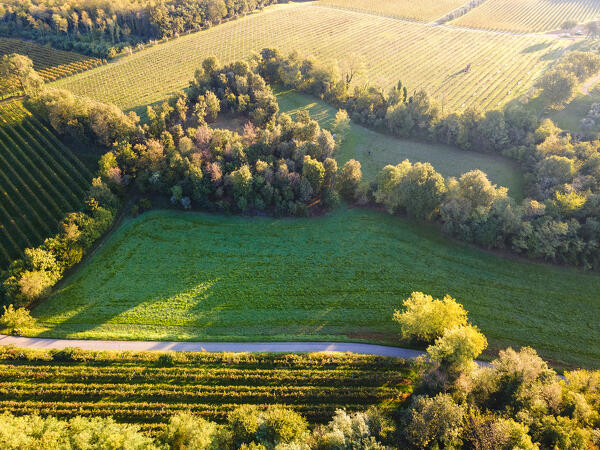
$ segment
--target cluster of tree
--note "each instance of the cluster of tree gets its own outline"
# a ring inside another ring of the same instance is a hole
[[[333,155],[336,144],[331,133],[323,129],[306,113],[300,113],[294,121],[286,114],[277,115],[278,107],[273,93],[262,77],[251,70],[246,62],[238,62],[221,68],[215,58],[207,58],[197,72],[187,94],[181,94],[160,105],[148,108],[148,122],[143,128],[143,137],[119,140],[112,150],[100,159],[100,176],[112,187],[120,189],[132,180],[142,193],[168,194],[173,203],[189,210],[192,206],[230,211],[269,211],[277,215],[308,215],[308,204],[319,202],[325,207],[335,206],[339,201],[338,189],[345,193],[361,180],[360,164],[352,160],[338,173],[338,167]],[[234,131],[210,128],[207,123],[213,122],[222,108],[251,118],[245,125],[241,135]]]
[[[600,239],[600,221],[598,217],[599,194],[597,188],[600,173],[593,177],[579,172],[588,172],[600,158],[596,156],[587,166],[579,166],[566,157],[553,155],[542,159],[536,164],[538,184],[547,190],[546,199],[542,202],[529,198],[519,204],[507,194],[507,190],[492,184],[484,173],[478,170],[467,172],[460,177],[446,180],[428,163],[411,163],[406,161],[396,166],[386,166],[379,174],[373,196],[375,201],[383,205],[391,213],[402,213],[421,220],[439,220],[444,231],[465,240],[490,248],[504,249],[533,258],[596,269],[600,267],[600,255],[597,250]]]
[[[572,98],[578,85],[586,79],[595,74],[600,70],[600,55],[590,52],[573,51],[567,54],[557,65],[540,77],[536,84],[537,87],[541,89],[541,97],[550,108],[558,108],[562,106]]]
[[[118,198],[112,193],[110,188],[99,178],[94,178],[83,211],[69,213],[60,224],[60,231],[55,235],[46,239],[39,247],[25,249],[23,258],[13,261],[4,275],[2,286],[3,293],[5,298],[4,302],[13,306],[26,306],[48,294],[49,290],[61,279],[65,271],[78,263],[98,238],[102,236],[112,225],[119,203]],[[5,327],[14,329],[21,328],[16,324],[19,320],[12,318],[11,312],[7,310],[4,317]],[[17,310],[17,317],[21,313]]]
[[[446,180],[428,164],[411,164],[407,161],[395,167],[389,166],[383,169],[375,186],[365,197],[384,205],[392,213],[405,213],[422,220],[441,220],[444,230],[465,240],[493,248],[507,249],[530,257],[594,268],[600,267],[600,220],[598,206],[600,202],[600,142],[595,140],[582,142],[567,135],[547,120],[540,124],[536,116],[523,105],[513,104],[503,110],[493,110],[483,114],[471,109],[441,117],[439,109],[423,90],[410,95],[401,82],[387,93],[366,84],[352,87],[351,82],[360,70],[360,63],[346,64],[343,75],[335,64],[325,63],[293,53],[286,57],[274,49],[265,49],[253,58],[256,70],[269,80],[316,95],[347,110],[353,120],[397,136],[423,138],[469,150],[504,155],[517,160],[525,174],[527,197],[520,205],[508,196],[506,190],[492,185],[481,171],[470,172],[457,179]],[[597,72],[600,67],[600,56],[584,52],[572,52],[562,59],[556,69],[580,81]],[[364,188],[358,197],[365,198]],[[547,88],[555,93],[557,88]]]
[[[42,78],[34,69],[32,60],[26,56],[14,53],[2,56],[0,63],[0,96],[5,97],[22,94],[27,95],[32,95],[36,94],[42,90],[44,82]]]
[[[103,57],[115,57],[122,49],[140,46],[149,41],[175,36],[179,34],[200,29],[277,2],[277,0],[83,0],[67,0],[59,2],[52,0],[6,0],[0,6],[0,35],[33,40],[65,50],[72,50]]]
[[[398,413],[400,448],[427,448],[536,449],[540,448],[583,449],[596,448],[600,443],[600,372],[577,370],[565,373],[562,381],[531,348],[523,348],[519,351],[508,349],[500,352],[499,357],[488,366],[479,366],[472,361],[485,348],[485,339],[476,328],[468,324],[467,314],[463,307],[448,295],[441,300],[415,291],[403,304],[404,309],[395,312],[394,319],[401,324],[403,336],[421,343],[431,343],[427,350],[432,364],[423,365],[421,383],[416,387],[409,405]]]

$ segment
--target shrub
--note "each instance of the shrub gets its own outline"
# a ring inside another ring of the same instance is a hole
[[[22,307],[15,309],[11,303],[8,307],[4,306],[4,312],[0,320],[0,328],[3,329],[9,330],[10,333],[19,335],[22,333],[23,329],[30,328],[35,324],[35,319],[30,314],[28,310]]]

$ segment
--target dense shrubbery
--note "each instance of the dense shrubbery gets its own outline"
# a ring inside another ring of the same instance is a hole
[[[166,38],[221,22],[222,20],[235,17],[277,2],[277,0],[162,0],[158,1],[114,0],[89,1],[85,0],[70,0],[57,3],[50,0],[35,0],[28,2],[17,0],[7,0],[0,7],[0,35],[18,37],[43,43],[48,43],[57,48],[77,51],[104,57],[112,57],[125,48],[140,46],[151,40]]]

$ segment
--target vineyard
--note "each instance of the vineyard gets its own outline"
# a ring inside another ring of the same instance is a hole
[[[4,267],[13,259],[19,256],[25,248],[38,245],[56,229],[58,223],[67,212],[77,210],[81,207],[83,196],[91,179],[91,175],[73,153],[63,146],[49,130],[25,109],[20,101],[7,101],[0,105],[0,267]]]
[[[101,65],[106,61],[96,58],[90,57],[76,53],[58,50],[47,46],[43,46],[30,42],[7,38],[0,38],[0,56],[15,53],[21,54],[30,57],[34,64],[34,69],[42,76],[45,81],[52,81],[84,71]]]
[[[88,416],[113,416],[117,421],[143,424],[143,429],[151,433],[159,431],[172,413],[190,411],[212,420],[223,421],[227,412],[242,404],[282,404],[300,411],[314,424],[328,421],[337,408],[344,407],[349,411],[362,410],[370,405],[402,401],[411,393],[414,374],[407,362],[401,359],[347,354],[317,353],[303,355],[188,353],[179,354],[92,352],[63,350],[51,352],[5,348],[0,353],[0,411],[18,414],[37,413],[59,417]]]
[[[546,0],[487,0],[481,5],[451,23],[453,25],[500,31],[525,32],[535,32],[559,30],[565,20],[574,20],[579,23],[587,22],[600,16],[600,0],[568,0],[564,1]]]
[[[320,0],[316,3],[323,5],[382,15],[385,16],[409,19],[420,21],[432,21],[465,4],[468,0],[406,0],[402,1],[394,0]]]
[[[150,48],[118,61],[54,83],[55,87],[66,88],[77,94],[116,104],[124,109],[145,110],[145,105],[163,100],[169,95],[187,86],[195,70],[207,56],[215,55],[223,62],[237,60],[265,47],[277,46],[284,51],[296,50],[332,60],[339,60],[343,70],[344,57],[352,53],[362,55],[368,63],[365,76],[373,83],[387,88],[401,80],[412,88],[424,88],[441,102],[445,110],[475,106],[485,109],[496,108],[512,98],[527,91],[537,76],[559,55],[568,42],[558,39],[508,35],[442,27],[308,4],[291,4],[271,8],[260,14],[248,16]]]

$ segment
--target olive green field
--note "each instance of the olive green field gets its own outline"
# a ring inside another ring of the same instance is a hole
[[[465,306],[473,323],[480,327],[494,348],[531,345],[544,357],[559,363],[596,367],[600,358],[600,329],[596,326],[600,311],[600,275],[551,265],[509,259],[445,239],[435,227],[418,224],[372,210],[342,209],[324,216],[307,219],[277,219],[261,217],[228,217],[212,214],[171,211],[153,211],[125,221],[87,262],[32,311],[38,321],[35,329],[26,330],[28,335],[57,338],[224,341],[277,341],[290,340],[375,342],[396,345],[408,345],[398,339],[399,326],[391,320],[393,312],[412,291],[424,291],[436,297],[450,294]]]

